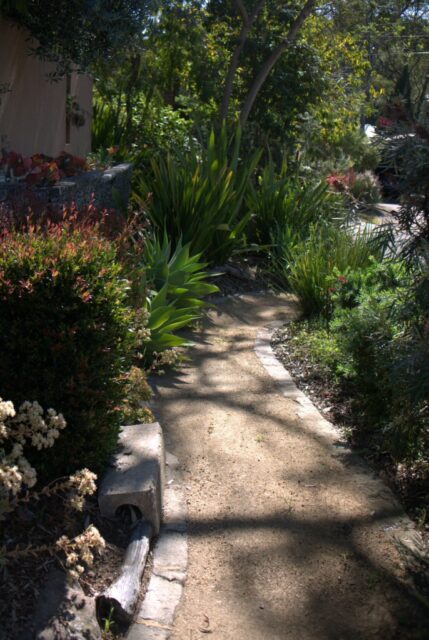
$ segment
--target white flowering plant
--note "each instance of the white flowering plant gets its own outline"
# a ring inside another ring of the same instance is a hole
[[[38,402],[23,402],[17,412],[12,402],[0,399],[0,520],[5,520],[5,514],[13,511],[20,503],[39,500],[43,497],[62,496],[67,508],[83,511],[86,497],[95,493],[97,476],[87,469],[79,470],[67,478],[62,478],[44,487],[39,491],[31,490],[37,484],[37,473],[24,454],[24,448],[29,446],[39,450],[52,447],[66,426],[66,422],[62,414],[50,408],[44,416],[44,411]],[[66,556],[65,565],[70,577],[76,580],[84,570],[82,562],[90,567],[94,561],[93,550],[101,551],[105,545],[103,538],[94,526],[90,525],[83,533],[71,539],[63,535],[53,544],[34,546],[30,543],[22,548],[16,547],[10,550],[5,546],[0,546],[0,562],[19,558],[25,556],[46,553],[53,554],[62,550]]]
[[[0,398],[0,493],[3,503],[5,499],[15,498],[24,487],[30,489],[37,483],[37,474],[24,455],[24,446],[29,445],[39,450],[52,447],[66,423],[62,414],[57,414],[54,409],[49,409],[45,418],[43,409],[38,402],[23,402],[17,412],[11,401],[5,401]]]

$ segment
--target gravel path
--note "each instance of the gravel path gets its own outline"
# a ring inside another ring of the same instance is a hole
[[[352,640],[424,638],[422,611],[408,594],[404,563],[386,529],[401,512],[390,493],[336,437],[319,431],[317,412],[303,410],[293,392],[285,398],[285,387],[271,378],[254,349],[258,332],[271,322],[291,319],[296,312],[293,300],[269,295],[247,295],[225,299],[210,315],[198,335],[187,366],[157,380],[155,413],[166,433],[167,448],[179,458],[183,468],[188,509],[189,564],[187,582],[171,636],[173,640],[196,640],[207,637],[222,640]]]

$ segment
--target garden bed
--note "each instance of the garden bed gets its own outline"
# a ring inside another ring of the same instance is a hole
[[[71,515],[60,498],[52,499],[39,501],[36,508],[31,504],[22,506],[10,516],[4,529],[4,539],[10,543],[21,547],[55,544],[56,540],[65,534],[71,537],[77,535],[90,524],[94,524],[100,532],[106,543],[103,553],[95,556],[93,565],[80,577],[79,583],[87,597],[92,598],[106,589],[120,573],[126,548],[134,525],[131,519],[123,518],[114,521],[101,517],[95,498],[88,500],[86,512]],[[50,603],[45,601],[48,597],[46,589],[56,573],[64,575],[61,584],[65,594],[66,574],[62,553],[54,549],[41,554],[29,555],[3,565],[0,570],[0,592],[1,640],[33,640],[35,633],[41,631],[39,625],[45,626],[44,610],[50,610]],[[151,573],[152,554],[149,554],[142,582],[140,601],[143,596]],[[122,637],[121,630],[115,626],[106,637]],[[95,603],[93,609],[95,621]]]
[[[314,360],[299,322],[297,322],[277,330],[272,338],[272,346],[278,358],[290,373],[299,389],[307,395],[324,416],[340,429],[352,446],[376,469],[380,476],[398,496],[411,519],[417,524],[425,541],[426,546],[429,550],[429,526],[427,508],[429,501],[429,491],[427,469],[417,465],[395,464],[390,457],[374,449],[369,441],[362,434],[362,425],[366,416],[356,414],[353,404],[353,395],[345,388],[340,386],[326,367]],[[429,579],[426,566],[419,564],[414,567],[415,582],[425,596],[429,596]]]
[[[34,209],[50,207],[56,209],[60,209],[64,206],[70,206],[73,202],[80,210],[91,204],[100,209],[126,209],[130,195],[132,164],[120,164],[104,170],[84,171],[78,174],[64,178],[52,184],[30,185],[25,181],[13,182],[0,182],[0,204],[7,208],[25,210],[27,206]]]
[[[53,569],[64,569],[64,556],[55,546],[55,541],[63,535],[67,535],[71,538],[79,534],[90,524],[94,524],[106,541],[105,549],[102,555],[95,556],[94,563],[82,577],[80,583],[87,596],[93,596],[111,583],[120,569],[131,526],[125,522],[112,522],[100,517],[95,500],[89,501],[86,510],[81,513],[70,513],[60,497],[39,500],[36,504],[32,503],[22,505],[9,516],[4,528],[4,539],[8,545],[23,547],[45,545],[53,547],[44,553],[30,554],[8,562],[1,567],[0,596],[0,614],[2,621],[1,640],[13,640],[26,637],[33,637],[40,597],[47,580]],[[64,571],[64,583],[67,576]]]

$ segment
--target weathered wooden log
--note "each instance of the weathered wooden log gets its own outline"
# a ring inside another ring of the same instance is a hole
[[[119,577],[102,593],[96,597],[96,609],[97,619],[102,627],[104,620],[108,618],[119,623],[129,623],[132,618],[140,592],[140,585],[150,547],[150,540],[153,534],[152,526],[144,521],[139,521],[133,530]]]

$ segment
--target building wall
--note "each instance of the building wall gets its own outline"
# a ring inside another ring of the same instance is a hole
[[[92,80],[87,76],[72,73],[68,83],[66,78],[54,83],[47,80],[47,74],[54,69],[54,64],[40,61],[37,57],[28,54],[31,43],[27,41],[25,33],[10,22],[0,18],[0,87],[5,84],[10,88],[9,92],[0,94],[0,146],[27,155],[40,152],[54,157],[64,150],[76,155],[85,156],[90,151],[92,106]],[[85,122],[83,126],[76,126],[71,117],[67,128],[66,103],[75,100],[84,116]]]

